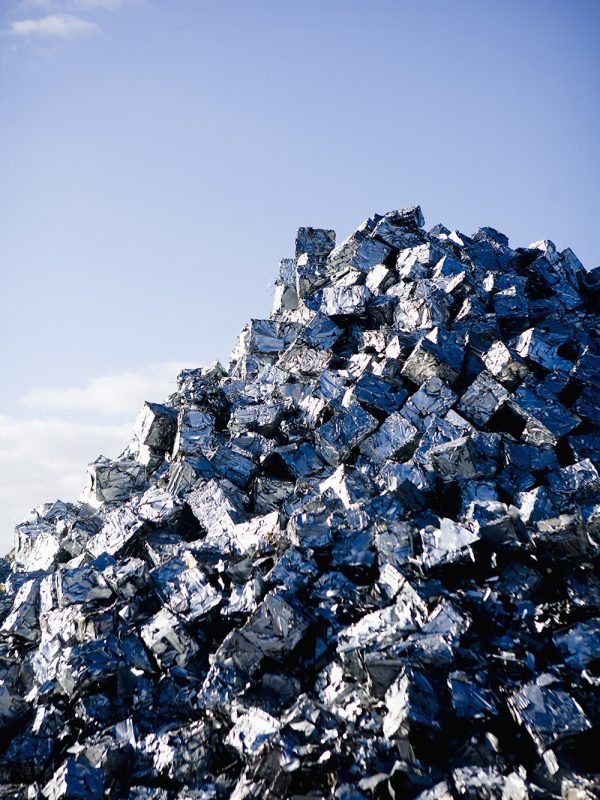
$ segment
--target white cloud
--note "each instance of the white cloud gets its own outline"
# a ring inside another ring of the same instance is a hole
[[[98,25],[71,14],[65,13],[56,13],[44,17],[18,20],[10,23],[8,31],[9,35],[20,37],[51,37],[69,39],[100,33],[100,29]]]
[[[85,486],[86,466],[101,453],[114,458],[124,449],[131,435],[131,423],[112,425],[82,424],[56,419],[49,420],[36,418],[23,420],[0,414],[0,556],[12,548],[14,527],[34,506],[60,498],[64,500],[76,500]]]
[[[46,12],[61,11],[79,11],[106,10],[115,11],[121,8],[125,5],[140,4],[141,0],[22,0],[20,7],[25,10],[42,10]]]
[[[72,7],[73,7],[79,10],[104,9],[115,10],[122,6],[123,4],[122,0],[72,0]]]
[[[162,362],[148,365],[140,371],[126,371],[102,375],[92,378],[82,387],[40,388],[31,390],[21,398],[21,403],[30,409],[96,412],[103,415],[134,414],[145,400],[160,401],[177,389],[176,378],[178,372],[191,364],[182,362]]]
[[[113,458],[120,454],[131,438],[134,419],[145,400],[160,402],[177,389],[176,376],[180,370],[191,365],[183,362],[161,362],[148,365],[140,370],[119,372],[93,377],[83,386],[75,387],[34,389],[22,399],[22,404],[35,411],[28,419],[0,414],[0,556],[12,547],[14,526],[36,505],[57,499],[76,500],[85,486],[86,466],[100,454]],[[77,422],[70,418],[76,411],[83,422]]]

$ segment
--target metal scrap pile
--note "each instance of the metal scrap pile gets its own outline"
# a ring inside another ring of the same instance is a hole
[[[294,258],[282,260],[272,316],[245,326],[226,372],[219,364],[181,372],[178,391],[163,404],[146,403],[136,423],[133,440],[120,458],[92,463],[83,503],[42,505],[17,527],[14,554],[0,566],[0,797],[165,799],[374,798],[441,800],[464,798],[593,798],[600,790],[597,738],[600,715],[600,580],[597,573],[600,535],[600,270],[586,272],[570,249],[559,253],[549,240],[513,251],[505,236],[487,227],[468,237],[439,225],[425,233],[419,207],[371,218],[337,248],[333,231],[301,228]]]

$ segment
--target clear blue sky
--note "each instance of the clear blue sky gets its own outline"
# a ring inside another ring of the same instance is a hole
[[[469,233],[486,223],[504,231],[516,247],[547,236],[561,248],[571,246],[588,268],[600,263],[599,50],[600,3],[596,0],[428,0],[418,3],[395,0],[232,0],[222,3],[199,0],[2,0],[0,11],[0,315],[2,395],[0,417],[0,549],[10,533],[10,521],[26,512],[23,479],[32,485],[34,503],[71,491],[98,446],[115,450],[137,409],[140,393],[170,391],[166,376],[181,363],[196,365],[227,356],[245,319],[267,315],[278,258],[291,254],[295,229],[301,225],[334,227],[341,239],[371,213],[420,202],[429,226],[440,221]]]

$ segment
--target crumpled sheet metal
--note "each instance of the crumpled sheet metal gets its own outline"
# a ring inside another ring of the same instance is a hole
[[[176,557],[152,571],[151,576],[164,603],[177,615],[188,621],[192,621],[205,614],[221,602],[221,594],[210,585],[203,574],[194,564],[193,556],[188,555],[187,559]]]
[[[502,341],[495,341],[487,351],[483,353],[481,357],[484,364],[490,374],[498,381],[510,389],[516,386],[528,375],[529,371],[526,365],[518,355],[513,351]]]
[[[400,412],[389,415],[384,423],[380,426],[378,430],[365,440],[360,447],[361,453],[375,463],[397,458],[401,459],[405,456],[409,455],[416,445],[419,435],[418,431]]]
[[[56,575],[56,596],[59,606],[63,607],[75,604],[109,600],[112,595],[112,591],[102,574],[91,566],[82,566],[82,567],[58,571]]]
[[[417,630],[424,624],[427,618],[427,610],[425,604],[408,582],[404,582],[395,600],[394,604],[365,615],[356,623],[347,627],[339,636],[338,650],[342,653],[352,650],[363,650],[373,646],[379,648],[396,640],[403,632]]]
[[[332,317],[360,315],[366,311],[367,305],[371,297],[371,291],[365,286],[358,286],[340,287],[335,286],[324,289],[321,307],[322,313]]]
[[[36,641],[39,637],[39,623],[38,619],[39,597],[39,580],[33,578],[24,582],[16,592],[10,613],[6,617],[0,627],[0,637],[18,637],[26,641]]]
[[[0,563],[0,797],[22,798],[128,797],[134,800],[211,800],[273,798],[480,800],[589,800],[600,795],[597,753],[600,625],[600,508],[599,277],[547,240],[514,250],[502,233],[485,226],[471,236],[438,225],[426,233],[420,208],[413,207],[371,217],[337,247],[333,230],[301,228],[291,258],[281,260],[271,318],[250,320],[237,341],[228,370],[218,363],[179,373],[176,392],[160,404],[146,402],[135,423],[132,440],[117,460],[99,459],[90,467],[91,482],[80,503],[41,504],[16,528],[16,550]]]
[[[88,467],[89,484],[86,490],[88,499],[92,502],[100,503],[120,501],[128,499],[131,495],[145,486],[146,478],[144,466],[135,461],[112,461],[102,456]]]
[[[458,373],[448,356],[438,344],[425,337],[424,336],[415,346],[402,367],[402,375],[419,386],[428,379],[436,377],[451,385],[457,380]]]
[[[273,435],[278,428],[284,416],[285,408],[283,403],[262,403],[259,405],[254,405],[242,406],[234,409],[231,415],[229,423],[229,429],[234,433],[253,431],[267,435]]]
[[[439,712],[439,708],[435,693],[432,686],[424,672],[416,670],[403,670],[386,694],[385,700],[387,712],[383,720],[383,734],[388,738],[409,734],[412,729],[419,726],[435,728],[440,727],[437,719]]]
[[[211,444],[214,428],[214,417],[210,412],[192,409],[180,411],[174,445],[174,455],[191,456],[200,454]]]
[[[298,228],[295,245],[295,256],[298,257],[303,254],[320,257],[324,257],[328,256],[335,246],[336,234],[334,230],[330,230],[307,227]]]
[[[475,561],[472,547],[480,538],[479,533],[458,524],[447,518],[442,518],[439,523],[439,527],[427,526],[421,530],[422,558],[422,565],[427,568],[467,560]]]
[[[234,525],[245,521],[247,516],[244,510],[244,495],[235,485],[225,479],[220,481],[213,479],[190,494],[188,498],[189,506],[202,527],[209,531],[216,528],[224,532],[230,530]]]
[[[274,591],[267,595],[255,613],[241,630],[243,637],[261,651],[266,656],[277,659],[288,653],[292,652],[309,628],[310,622],[310,617],[304,609],[296,602],[286,597],[284,592]]]
[[[451,695],[451,701],[456,715],[459,719],[471,721],[480,720],[488,720],[499,715],[493,692],[485,687],[477,684],[474,676],[459,671],[449,674],[448,685]]]
[[[228,734],[227,743],[243,754],[255,754],[263,748],[278,730],[281,722],[258,707],[249,709],[248,713],[241,715]]]
[[[53,566],[61,548],[60,542],[53,525],[43,520],[38,521],[23,522],[15,527],[15,561],[26,571],[41,569],[49,569]]]
[[[556,399],[548,396],[540,389],[534,390],[522,384],[514,393],[509,403],[514,412],[522,418],[525,424],[522,436],[523,441],[535,444],[547,444],[555,445],[560,438],[568,434],[578,426],[580,419]]]
[[[525,685],[509,699],[509,707],[518,723],[524,727],[533,740],[536,746],[541,752],[569,737],[591,729],[591,723],[577,701],[565,691],[552,685],[552,676],[542,675],[536,681]]]
[[[102,796],[104,788],[104,776],[102,768],[92,767],[83,760],[79,760],[73,757],[69,757],[63,763],[48,782],[42,789],[42,795],[48,800],[63,800],[63,798],[74,798],[81,799],[98,797]]]
[[[457,411],[479,427],[487,424],[495,413],[509,397],[507,390],[484,371],[480,373],[470,387],[465,391],[457,405]]]
[[[0,731],[15,725],[22,716],[26,713],[28,706],[27,701],[17,694],[13,694],[7,686],[4,681],[0,681]]]
[[[163,451],[171,451],[177,427],[177,413],[174,408],[161,404],[145,402],[134,424],[134,437],[143,445]]]
[[[338,413],[331,422],[326,423],[317,430],[315,434],[316,447],[318,452],[327,463],[336,466],[346,459],[352,450],[359,445],[371,433],[378,427],[377,420],[359,405],[353,405],[346,411]]]
[[[141,629],[140,633],[142,640],[152,655],[163,668],[171,667],[175,665],[184,666],[196,652],[198,647],[194,640],[190,637],[176,615],[167,609],[163,608],[148,621]]]
[[[95,557],[106,553],[114,555],[122,551],[129,542],[137,536],[144,523],[129,505],[116,506],[109,511],[104,518],[104,523],[100,531],[87,542],[87,551]]]
[[[421,427],[425,420],[431,419],[433,415],[442,416],[451,409],[458,397],[442,379],[435,375],[423,382],[417,391],[411,395],[403,407],[403,414],[418,427]]]
[[[182,507],[175,496],[170,492],[155,485],[149,488],[134,504],[136,514],[142,521],[155,523],[164,525],[168,525],[180,512]]]

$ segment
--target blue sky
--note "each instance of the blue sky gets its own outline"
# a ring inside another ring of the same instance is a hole
[[[2,395],[0,410],[0,551],[10,544],[12,524],[39,501],[78,496],[87,462],[100,452],[117,455],[143,397],[157,401],[173,389],[177,368],[226,358],[244,321],[267,315],[278,258],[291,254],[296,227],[303,225],[334,227],[340,240],[371,213],[419,202],[430,226],[440,221],[469,233],[486,223],[505,231],[515,247],[548,236],[561,248],[571,246],[588,268],[600,263],[599,54],[600,3],[595,0],[444,1],[250,0],[3,0],[0,9],[0,316]]]

